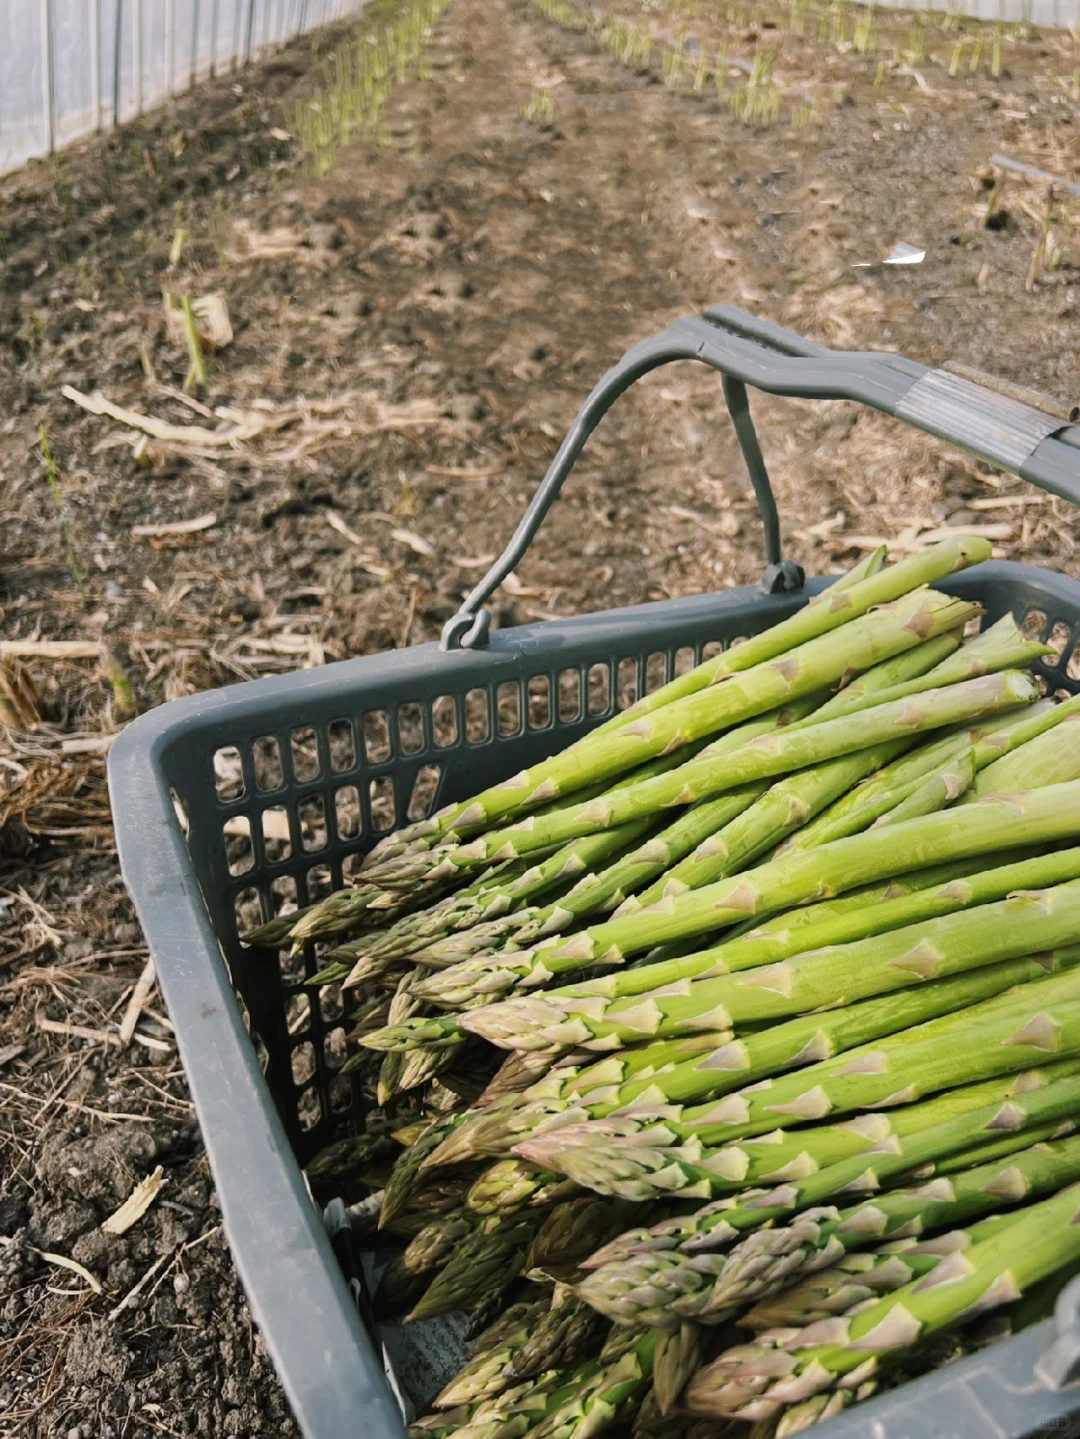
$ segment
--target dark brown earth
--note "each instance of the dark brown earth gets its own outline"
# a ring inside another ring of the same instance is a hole
[[[0,641],[83,641],[83,653],[8,656],[0,758],[0,1432],[47,1436],[286,1435],[295,1431],[228,1264],[210,1180],[163,1009],[152,992],[132,1045],[116,1044],[117,1024],[147,955],[117,870],[102,774],[109,740],[133,710],[235,680],[431,639],[508,535],[585,393],[629,344],[714,301],[730,301],[840,347],[890,347],[932,364],[953,358],[1067,399],[1077,397],[1075,198],[1053,196],[1046,267],[1032,262],[1046,228],[1046,186],[997,178],[986,162],[1000,149],[1072,181],[1080,174],[1076,51],[1068,35],[1002,32],[998,76],[988,29],[977,70],[969,66],[980,32],[880,14],[871,36],[861,13],[672,1],[614,7],[653,33],[649,64],[622,64],[618,29],[561,0],[455,0],[385,110],[377,137],[330,145],[321,176],[298,146],[297,105],[324,95],[337,32],[207,86],[142,122],[0,182]],[[604,425],[497,609],[502,625],[754,581],[762,568],[761,534],[712,374],[680,366],[643,382]],[[989,526],[1001,553],[1076,573],[1077,524],[1067,506],[853,406],[761,401],[756,407],[792,554],[814,572],[842,568],[883,535],[915,548],[939,526]],[[208,360],[207,415],[183,401],[186,351],[165,333],[160,291],[226,297],[236,337]],[[63,385],[177,425],[218,426],[217,406],[244,412],[251,433],[232,449],[151,440],[136,457],[130,429],[64,398]],[[147,1215],[119,1239],[99,1224],[160,1163],[167,1183]],[[927,249],[920,267],[858,270],[901,239]],[[375,0],[359,29],[370,35],[421,5]],[[749,96],[744,69],[774,52],[777,89]],[[133,527],[215,518],[194,533],[135,537]],[[701,61],[726,50],[722,95]],[[176,228],[188,232],[179,265],[169,268]],[[966,43],[956,77],[947,72],[958,37]]]

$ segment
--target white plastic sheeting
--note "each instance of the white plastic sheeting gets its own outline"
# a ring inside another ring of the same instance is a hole
[[[931,6],[920,0],[872,0],[872,3],[907,9],[931,9],[945,12],[954,11],[967,17],[1000,22],[1024,21],[1040,28],[1076,28],[1080,23],[1080,0],[948,0],[948,4],[938,0]]]
[[[0,174],[119,120],[130,119],[213,73],[221,73],[315,27],[363,8],[365,0],[0,0]],[[954,9],[963,14],[994,21],[1027,21],[1038,26],[1080,27],[1080,0],[938,0],[932,7],[917,0],[875,0],[881,4],[905,8]]]
[[[0,0],[0,174],[17,167],[30,157],[44,155],[118,119],[128,120],[213,73],[219,74],[321,24],[360,10],[366,0]]]

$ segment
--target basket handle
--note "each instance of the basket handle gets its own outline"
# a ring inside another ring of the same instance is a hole
[[[804,583],[801,567],[782,558],[778,512],[749,409],[747,386],[772,394],[797,398],[854,400],[905,422],[1080,505],[1080,428],[953,374],[884,352],[836,352],[730,306],[714,306],[633,347],[600,379],[576,417],[505,550],[442,629],[442,649],[477,648],[487,643],[491,615],[482,607],[524,555],[594,429],[613,404],[637,380],[658,367],[679,360],[697,360],[722,374],[724,396],[763,517],[768,565],[761,585],[768,593],[796,590]]]

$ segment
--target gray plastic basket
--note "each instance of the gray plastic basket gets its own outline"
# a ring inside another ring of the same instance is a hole
[[[716,307],[631,350],[591,394],[507,550],[445,630],[442,642],[190,697],[149,713],[130,725],[111,750],[109,781],[122,869],[149,943],[187,1073],[222,1206],[224,1228],[257,1321],[302,1429],[309,1439],[401,1439],[401,1413],[300,1167],[324,1144],[354,1129],[361,1115],[350,1082],[338,1072],[344,1028],[336,991],[303,988],[320,963],[313,946],[295,961],[240,943],[237,927],[276,913],[284,896],[303,904],[343,884],[386,825],[402,822],[424,795],[439,805],[462,797],[563,747],[705,649],[761,630],[793,611],[818,587],[781,556],[777,513],[749,414],[746,385],[780,395],[862,401],[1080,503],[1080,430],[1008,398],[892,355],[833,353],[727,307]],[[592,430],[615,398],[645,372],[674,359],[696,359],[717,369],[763,513],[769,566],[761,586],[489,633],[483,603],[523,553]],[[1080,1301],[1070,1285],[1053,1321],[857,1408],[826,1427],[831,1438],[998,1434],[1003,1439],[1080,1430]],[[993,562],[950,580],[949,591],[981,600],[990,622],[1011,610],[1020,621],[1037,612],[1046,636],[1060,625],[1070,634],[1061,657],[1041,666],[1051,689],[1077,690],[1065,664],[1080,635],[1080,584],[1037,568]],[[288,815],[290,842],[263,837],[265,812]],[[250,841],[226,836],[225,827],[245,819]]]

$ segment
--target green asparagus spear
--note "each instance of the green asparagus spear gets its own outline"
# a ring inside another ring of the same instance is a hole
[[[869,1041],[895,1035],[938,1017],[966,1010],[1017,985],[1046,977],[1046,956],[1004,962],[832,1010],[805,1015],[731,1040],[718,1033],[714,1048],[682,1057],[668,1040],[617,1051],[591,1065],[555,1068],[521,1095],[518,1102],[467,1114],[458,1128],[424,1161],[427,1168],[508,1154],[514,1145],[558,1129],[621,1112],[631,1115],[710,1100],[787,1070],[821,1063]],[[1080,947],[1073,947],[1059,957],[1059,969],[1080,960]],[[653,1052],[657,1062],[642,1069],[634,1062]]]
[[[1080,776],[1080,695],[1057,705],[1055,717],[1058,723],[1052,729],[1042,732],[985,768],[978,774],[972,799],[990,794],[1011,793],[1053,783],[1067,782]]]
[[[796,727],[762,736],[726,756],[697,759],[662,776],[610,792],[585,804],[524,820],[504,829],[490,831],[472,842],[446,847],[431,857],[441,857],[441,877],[453,875],[457,869],[521,856],[534,849],[545,849],[579,835],[610,828],[670,806],[694,803],[721,791],[784,774],[877,745],[1033,703],[1040,693],[1033,679],[1023,671],[1008,670],[863,710],[856,715],[823,721],[806,729]]]
[[[929,1273],[853,1315],[831,1317],[803,1330],[790,1347],[757,1356],[723,1357],[697,1374],[686,1389],[685,1404],[694,1413],[757,1420],[775,1417],[787,1406],[837,1388],[851,1390],[876,1376],[882,1367],[901,1359],[913,1346],[946,1327],[969,1322],[1003,1305],[1015,1303],[1032,1287],[1080,1257],[1080,1191],[1074,1186],[1031,1206],[1020,1220],[967,1250],[952,1253]]]
[[[753,915],[767,914],[811,898],[838,893],[884,877],[1014,846],[1064,840],[1080,832],[1080,780],[1011,796],[993,797],[836,842],[805,853],[793,854],[640,912],[580,932],[567,941],[552,940],[516,955],[503,954],[480,966],[464,965],[429,977],[419,988],[422,995],[447,1008],[469,1003],[480,994],[497,993],[513,986],[546,983],[554,974],[598,962],[614,966],[667,940],[707,933]],[[500,1027],[506,1004],[468,1014],[466,1027],[487,1035],[492,1015]]]
[[[854,1155],[878,1153],[882,1146],[901,1153],[906,1139],[934,1125],[1008,1097],[1016,1077],[1010,1072],[975,1084],[963,1085],[923,1101],[901,1106],[887,1114],[871,1112],[830,1124],[776,1130],[716,1147],[705,1146],[695,1135],[685,1140],[665,1125],[662,1115],[656,1120],[613,1117],[592,1122],[578,1130],[562,1128],[517,1145],[514,1151],[539,1167],[551,1166],[581,1186],[601,1194],[643,1203],[667,1195],[704,1200],[757,1184],[780,1184],[803,1179]]]
[[[915,1239],[893,1241],[872,1251],[854,1251],[843,1255],[833,1267],[813,1272],[804,1279],[755,1304],[736,1318],[737,1325],[763,1335],[779,1329],[799,1329],[822,1318],[845,1313],[854,1306],[899,1288],[933,1269],[944,1257],[958,1249],[965,1249],[1000,1231],[1024,1211],[993,1214],[965,1228],[951,1230],[921,1242]]]
[[[463,1014],[462,1026],[504,1047],[546,1048],[569,1044],[609,1048],[632,1040],[744,1025],[865,998],[929,980],[1070,943],[1080,934],[1080,881],[1072,882],[959,911],[863,940],[801,953],[773,964],[714,978],[668,985],[637,996],[608,1001],[596,996],[560,1000],[556,1005],[540,994]],[[888,836],[923,821],[913,820],[879,833]]]
[[[686,1318],[709,1324],[722,1323],[759,1291],[760,1267],[748,1262],[742,1246],[725,1256],[717,1251],[734,1243],[740,1236],[775,1221],[782,1225],[786,1217],[845,1194],[874,1192],[887,1186],[887,1180],[925,1162],[970,1148],[977,1136],[1005,1129],[1011,1134],[1070,1117],[1080,1094],[1080,1076],[1060,1079],[981,1110],[944,1121],[908,1138],[899,1153],[885,1149],[869,1158],[861,1154],[827,1167],[803,1180],[790,1181],[771,1190],[743,1192],[709,1230],[706,1245],[693,1244],[694,1257],[678,1251],[658,1249],[639,1252],[634,1258],[596,1268],[578,1288],[579,1296],[618,1322],[628,1324],[648,1323],[668,1327]]]
[[[543,1220],[539,1215],[529,1214],[506,1219],[496,1218],[482,1220],[478,1228],[458,1247],[407,1317],[414,1321],[460,1310],[476,1309],[509,1284],[520,1272],[532,1240]]]

